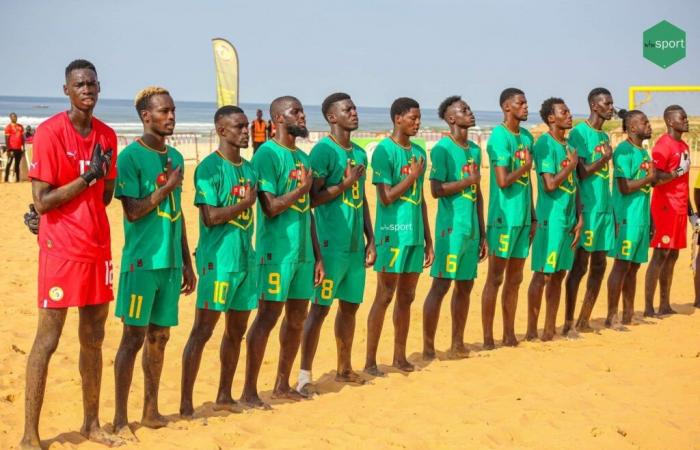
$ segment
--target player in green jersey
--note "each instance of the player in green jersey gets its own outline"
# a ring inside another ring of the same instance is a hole
[[[612,247],[614,239],[614,224],[610,186],[610,178],[609,162],[612,157],[612,151],[607,133],[601,129],[604,123],[612,118],[614,113],[613,100],[610,92],[604,88],[595,88],[587,95],[590,112],[587,120],[576,125],[569,134],[568,143],[577,150],[579,160],[576,172],[579,179],[580,192],[583,214],[582,238],[575,253],[574,263],[566,278],[565,285],[565,323],[562,331],[564,335],[575,336],[577,331],[584,332],[594,331],[589,324],[590,317],[601,287],[606,269],[607,253]],[[584,299],[575,328],[573,323],[579,284],[589,268],[589,259],[590,266]]]
[[[526,339],[531,340],[538,338],[538,320],[543,294],[546,293],[546,314],[542,341],[548,341],[554,338],[557,314],[561,293],[561,284],[567,271],[571,269],[574,257],[574,250],[578,245],[583,219],[580,213],[580,202],[575,171],[578,160],[577,152],[566,141],[565,134],[572,126],[572,115],[564,101],[559,98],[549,98],[543,102],[539,114],[550,130],[537,140],[533,151],[537,175],[538,187],[536,210],[538,223],[533,242],[532,269],[534,273],[528,291],[528,323]]]
[[[139,92],[135,101],[135,107],[143,124],[144,132],[142,137],[119,152],[117,163],[118,172],[115,196],[121,200],[124,212],[125,243],[123,251],[116,313],[124,323],[122,338],[115,359],[115,405],[114,430],[131,439],[135,439],[128,427],[127,406],[136,355],[144,344],[143,364],[145,397],[141,425],[154,428],[165,426],[167,421],[158,411],[158,393],[166,343],[169,338],[169,329],[178,323],[178,300],[181,293],[188,295],[195,290],[196,280],[190,255],[180,201],[184,166],[182,155],[174,148],[166,145],[166,138],[174,133],[175,121],[175,105],[167,90],[157,87],[148,87]]]
[[[415,289],[422,269],[432,264],[434,255],[423,191],[426,153],[421,147],[410,141],[410,137],[416,135],[420,126],[420,106],[415,100],[406,97],[396,99],[391,106],[390,112],[393,123],[393,130],[391,136],[381,141],[374,151],[372,159],[373,182],[376,186],[378,198],[375,231],[377,254],[374,269],[377,273],[377,288],[374,301],[368,316],[368,333],[365,372],[375,376],[383,376],[376,363],[376,354],[386,311],[395,293],[397,298],[393,316],[395,331],[393,365],[400,370],[410,372],[415,368],[406,358],[406,344],[410,322],[410,307],[415,297]]]
[[[628,138],[618,145],[613,154],[613,161],[615,182],[613,186],[613,208],[615,216],[616,239],[609,256],[616,258],[607,281],[608,295],[608,310],[605,326],[612,327],[617,316],[620,293],[623,298],[623,313],[622,322],[623,326],[631,323],[634,310],[634,300],[636,288],[636,277],[640,264],[647,261],[649,244],[653,231],[653,224],[650,208],[650,197],[652,185],[657,181],[655,168],[647,150],[642,147],[643,141],[651,137],[652,129],[647,117],[641,110],[621,111],[623,133],[627,132]],[[616,329],[625,329],[616,325]]]
[[[432,283],[423,307],[423,356],[426,360],[435,358],[435,336],[442,302],[454,279],[454,287],[451,303],[452,325],[452,340],[449,354],[450,358],[463,358],[469,354],[463,340],[471,293],[476,276],[477,262],[486,258],[486,251],[482,193],[479,188],[480,178],[481,150],[478,145],[468,139],[468,131],[475,123],[475,118],[468,104],[458,96],[452,96],[445,99],[438,108],[438,115],[450,126],[450,134],[439,141],[431,150],[430,186],[433,197],[438,199],[438,208],[435,229],[435,261],[431,269]]]
[[[289,378],[292,366],[299,348],[308,302],[313,296],[315,286],[320,286],[325,274],[310,206],[309,192],[313,181],[309,158],[305,153],[296,147],[296,138],[308,136],[304,110],[299,100],[290,96],[276,98],[270,105],[270,115],[277,127],[276,137],[261,146],[254,155],[252,162],[258,176],[258,218],[256,228],[256,257],[259,273],[257,289],[259,302],[257,315],[247,334],[246,376],[241,401],[252,407],[269,408],[260,398],[257,391],[257,380],[269,335],[284,309],[285,313],[280,332],[280,355],[273,397],[299,400],[302,396],[289,386]]]
[[[504,115],[504,123],[494,129],[488,142],[487,149],[490,162],[490,188],[487,233],[489,260],[488,272],[482,297],[482,320],[485,349],[494,349],[493,326],[497,296],[501,284],[505,283],[502,295],[503,325],[503,345],[515,347],[518,343],[515,335],[514,324],[519,289],[523,276],[523,269],[536,226],[536,216],[533,207],[530,174],[532,163],[531,151],[533,143],[532,135],[519,124],[528,117],[528,107],[525,94],[518,88],[507,88],[500,94],[500,105]]]
[[[200,212],[200,235],[195,255],[199,279],[194,324],[183,353],[180,415],[190,418],[194,412],[192,399],[193,389],[204,347],[211,336],[222,312],[225,312],[225,327],[220,348],[220,360],[221,366],[219,386],[214,408],[236,411],[236,404],[231,395],[231,385],[238,361],[242,339],[246,330],[250,311],[257,306],[255,259],[252,243],[253,227],[252,207],[257,197],[256,183],[257,179],[251,163],[241,157],[240,150],[249,144],[248,120],[242,109],[229,105],[218,109],[213,118],[219,140],[219,147],[199,164],[195,171],[195,202]]]
[[[308,316],[305,322],[301,348],[301,366],[297,390],[307,396],[313,391],[311,371],[322,325],[334,298],[340,299],[335,322],[335,332],[337,352],[337,364],[336,381],[364,383],[364,379],[352,369],[351,354],[355,328],[356,312],[363,299],[365,280],[365,268],[371,266],[376,258],[376,253],[369,209],[364,190],[367,159],[365,151],[350,140],[351,132],[358,128],[357,108],[349,95],[344,93],[333,93],[322,102],[322,114],[330,126],[330,134],[315,145],[310,154],[314,180],[311,190],[311,202],[314,209],[315,222],[326,274],[320,286],[316,288]]]

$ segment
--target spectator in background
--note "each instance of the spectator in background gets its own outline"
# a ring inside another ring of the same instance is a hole
[[[5,128],[5,144],[7,148],[8,155],[5,170],[5,182],[8,182],[10,170],[14,162],[15,182],[20,182],[20,161],[23,155],[25,138],[24,140],[24,129],[22,125],[17,122],[17,115],[13,112],[9,114],[10,122]]]
[[[250,135],[252,136],[253,148],[254,154],[260,146],[267,140],[272,137],[270,135],[271,128],[269,123],[263,119],[263,112],[259,108],[256,112],[256,119],[252,121],[250,126],[251,130]]]

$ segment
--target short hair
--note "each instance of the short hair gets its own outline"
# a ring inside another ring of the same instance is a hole
[[[622,121],[622,128],[623,132],[627,132],[630,120],[635,117],[639,115],[644,115],[643,111],[637,110],[632,110],[628,111],[624,109],[622,109],[617,112],[618,116]]]
[[[663,115],[664,119],[667,119],[670,114],[676,111],[686,112],[682,106],[675,104],[672,105],[670,105],[664,109]]]
[[[520,89],[512,87],[511,87],[504,89],[500,95],[499,100],[499,106],[501,106],[502,107],[505,102],[518,95],[525,95],[523,91]]]
[[[156,86],[149,86],[139,91],[135,98],[134,104],[139,117],[141,117],[141,113],[146,110],[149,106],[151,98],[157,95],[170,95],[169,91],[164,88]]]
[[[14,112],[10,112],[8,116],[13,116],[14,114],[14,116],[18,115]]]
[[[548,119],[549,115],[553,114],[554,110],[554,105],[561,104],[565,104],[564,100],[560,98],[554,97],[550,97],[543,102],[540,109],[540,116],[545,124],[548,124]]]
[[[285,95],[287,96],[282,96],[275,99],[271,102],[269,109],[270,116],[272,121],[274,121],[276,115],[279,111],[280,105],[286,102],[291,102],[295,101],[301,104],[301,102],[296,97],[289,95]]]
[[[321,106],[321,111],[323,116],[327,121],[327,114],[332,105],[337,102],[351,99],[350,95],[340,92],[335,93],[331,94],[324,99]]]
[[[392,123],[397,115],[403,115],[410,111],[413,108],[420,108],[419,103],[415,100],[411,98],[405,97],[402,97],[395,99],[390,108],[390,112]]]
[[[97,76],[97,72],[95,66],[90,62],[86,60],[82,59],[76,59],[68,64],[65,69],[65,77],[67,80],[71,72],[75,70],[88,69],[93,71]]]
[[[226,105],[219,108],[215,113],[214,118],[214,122],[216,123],[222,118],[234,114],[244,114],[244,111],[240,107],[232,105]]]
[[[462,100],[461,96],[455,95],[448,97],[442,101],[438,108],[438,115],[440,119],[445,119],[445,114],[448,108],[453,104],[457,102]]]
[[[587,99],[589,106],[593,101],[594,99],[600,95],[612,95],[610,91],[607,89],[603,87],[596,87],[589,92]]]

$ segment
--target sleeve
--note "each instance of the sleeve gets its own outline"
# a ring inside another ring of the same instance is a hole
[[[201,164],[195,169],[194,177],[195,191],[194,205],[198,206],[199,205],[219,206],[217,200],[217,193],[220,187],[220,180],[218,176],[207,168],[205,165]]]
[[[258,151],[256,155],[252,158],[252,163],[258,179],[258,190],[264,192],[269,192],[276,196],[277,194],[276,183],[278,175],[276,171],[274,162],[277,158],[272,154],[264,149]]]
[[[40,126],[35,135],[33,144],[32,161],[30,165],[29,176],[30,178],[45,182],[53,186],[59,186],[59,179],[58,175],[60,171],[58,159],[59,143],[52,132]]]
[[[118,174],[116,180],[115,194],[113,195],[117,198],[125,197],[138,198],[142,198],[139,179],[139,173],[137,167],[132,158],[129,152],[122,152],[117,159],[117,170]]]
[[[116,179],[117,173],[116,163],[117,161],[117,140],[116,133],[110,129],[111,133],[110,132],[107,138],[107,149],[112,148],[112,158],[110,168],[105,178],[107,180],[112,180]]]
[[[372,167],[372,184],[385,184],[392,185],[392,171],[391,162],[386,147],[380,143],[373,152],[371,165]]]
[[[331,162],[329,157],[330,153],[328,147],[322,143],[318,143],[312,150],[310,156],[310,163],[314,178],[326,178],[331,171],[330,165]]]
[[[534,147],[533,154],[537,173],[542,174],[546,173],[551,174],[557,174],[557,169],[552,146],[547,138],[546,139],[544,134],[543,137],[538,140]]]
[[[618,150],[613,153],[614,176],[616,178],[625,178],[629,179],[633,178],[631,171],[630,160],[628,152],[622,150]]]
[[[591,154],[582,136],[578,130],[574,128],[569,135],[568,140],[569,145],[575,149],[579,158],[583,160],[585,163],[590,164],[591,162]]]
[[[662,171],[666,172],[670,172],[668,157],[668,151],[664,140],[660,138],[656,143],[653,148],[652,153],[652,157],[655,168]]]
[[[502,133],[501,133],[496,130],[492,134],[489,139],[487,145],[487,150],[490,161],[492,165],[502,167],[509,167],[511,156],[508,150],[508,145]]]
[[[429,179],[438,181],[443,182],[447,181],[446,153],[445,149],[442,145],[438,144],[431,151],[431,170],[430,174]]]

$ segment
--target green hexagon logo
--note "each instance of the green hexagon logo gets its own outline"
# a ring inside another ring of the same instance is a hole
[[[686,56],[686,32],[665,20],[644,31],[643,36],[643,57],[662,68],[667,68],[682,59]]]

